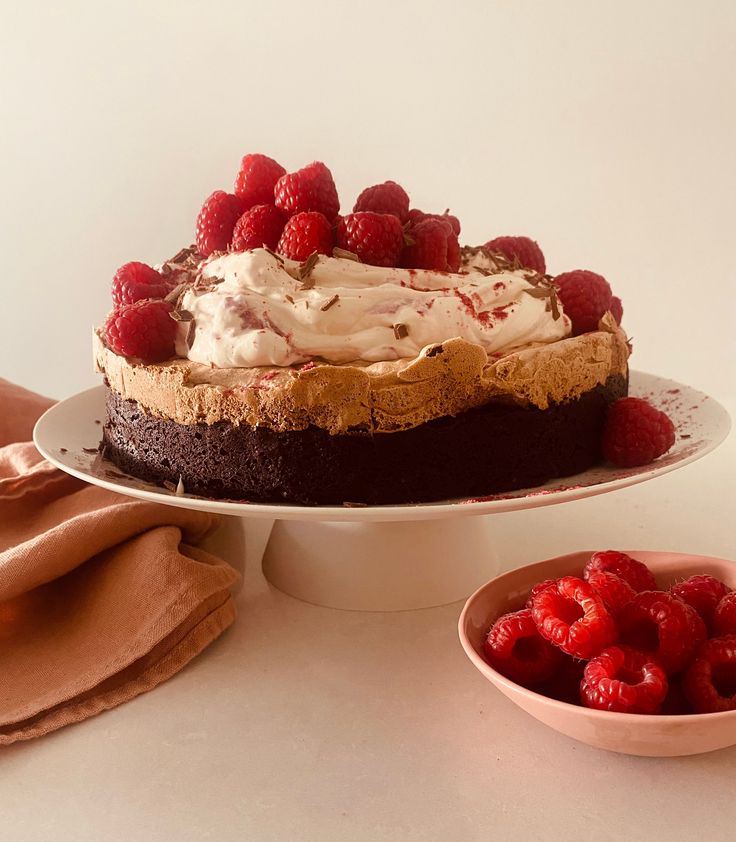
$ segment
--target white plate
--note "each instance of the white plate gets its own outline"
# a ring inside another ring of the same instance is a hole
[[[631,469],[600,466],[568,478],[553,480],[543,486],[480,498],[417,504],[357,507],[329,506],[310,507],[301,505],[234,502],[176,494],[165,489],[125,475],[114,465],[95,454],[105,416],[105,393],[103,385],[84,391],[53,406],[36,423],[33,442],[44,457],[61,469],[83,480],[123,494],[160,503],[238,516],[288,520],[375,522],[437,519],[488,514],[525,509],[571,501],[627,487],[664,474],[700,459],[720,444],[727,436],[730,426],[729,414],[718,402],[701,392],[671,380],[640,372],[631,372],[630,394],[646,398],[667,412],[674,422],[677,432],[676,443],[670,452],[650,465]]]

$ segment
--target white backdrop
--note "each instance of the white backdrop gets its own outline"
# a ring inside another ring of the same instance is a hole
[[[635,340],[634,366],[688,382],[726,400],[736,394],[734,239],[736,218],[736,4],[730,2],[453,2],[240,2],[14,3],[4,0],[0,53],[0,235],[2,239],[0,375],[59,398],[97,382],[90,365],[90,331],[107,313],[109,281],[118,265],[134,258],[156,263],[189,242],[201,200],[216,187],[230,188],[242,153],[265,151],[293,170],[318,157],[332,168],[345,209],[362,187],[392,177],[408,189],[416,206],[441,212],[447,205],[462,219],[464,241],[478,243],[498,234],[528,234],[540,241],[552,272],[586,267],[604,273],[625,303],[624,325]]]

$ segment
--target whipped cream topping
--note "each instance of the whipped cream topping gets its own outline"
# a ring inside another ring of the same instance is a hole
[[[424,347],[457,337],[482,346],[490,356],[534,344],[553,342],[570,335],[570,321],[560,310],[555,318],[549,300],[524,271],[497,271],[465,265],[463,274],[377,267],[346,259],[321,256],[303,281],[299,263],[277,257],[264,249],[218,256],[204,265],[199,284],[185,293],[179,307],[194,316],[193,333],[188,323],[180,323],[177,352],[193,361],[223,368],[292,365],[318,359],[337,364],[361,361],[368,363],[416,357]]]

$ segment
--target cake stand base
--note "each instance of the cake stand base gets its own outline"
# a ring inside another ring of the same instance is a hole
[[[280,590],[303,601],[333,608],[367,611],[395,611],[434,607],[463,599],[498,572],[498,561],[489,538],[489,518],[373,523],[275,521],[263,558],[263,571],[268,581]]]

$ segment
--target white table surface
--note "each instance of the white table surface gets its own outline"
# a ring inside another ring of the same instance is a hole
[[[387,614],[345,612],[298,602],[268,586],[256,564],[249,562],[238,598],[239,614],[236,624],[189,666],[164,685],[116,709],[43,738],[0,750],[0,839],[17,841],[52,840],[56,842],[234,840],[463,840],[659,840],[733,840],[736,823],[736,749],[675,759],[635,758],[590,749],[541,726],[495,691],[467,661],[457,641],[456,624],[461,602],[435,609]],[[490,532],[501,548],[505,568],[583,548],[669,549],[735,558],[736,435],[723,445],[703,461],[643,485],[571,504],[486,518]],[[224,554],[239,555],[231,545]]]

